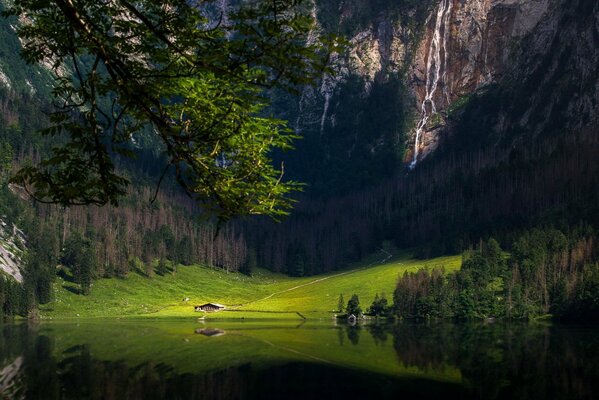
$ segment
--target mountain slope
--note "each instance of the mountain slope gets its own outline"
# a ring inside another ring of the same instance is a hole
[[[372,256],[372,263],[365,263],[343,273],[338,272],[316,277],[292,278],[259,270],[253,277],[197,266],[179,267],[176,273],[163,276],[156,276],[152,279],[134,274],[126,280],[113,279],[97,281],[88,297],[76,295],[76,288],[71,282],[60,279],[56,284],[56,301],[41,308],[40,313],[42,318],[111,317],[200,317],[205,315],[194,311],[192,306],[209,302],[217,302],[227,306],[229,311],[207,314],[207,318],[284,318],[301,319],[297,312],[308,318],[331,318],[338,303],[338,297],[342,293],[347,301],[353,294],[359,294],[364,310],[368,307],[376,294],[384,292],[391,298],[398,277],[405,272],[443,267],[449,272],[459,269],[461,257],[449,257],[427,260],[415,260],[405,255],[380,265],[381,257],[388,259],[386,255],[377,254]]]
[[[445,109],[439,108],[439,118],[430,118],[423,133],[434,135],[437,150],[418,162],[412,171],[401,170],[382,182],[346,195],[323,200],[305,199],[287,223],[278,226],[268,225],[247,240],[257,247],[261,263],[294,272],[296,265],[308,265],[311,272],[327,270],[356,259],[374,250],[381,240],[392,239],[399,246],[423,246],[423,254],[459,251],[491,234],[503,240],[508,248],[519,230],[532,226],[552,225],[567,231],[599,227],[598,132],[598,101],[599,75],[597,57],[599,50],[599,4],[586,1],[554,1],[548,3],[540,1],[486,2],[451,2],[454,15],[462,8],[490,5],[490,13],[509,12],[509,17],[494,20],[513,21],[506,25],[518,40],[509,34],[493,79],[486,81],[480,71],[460,90],[463,62],[471,52],[461,51],[456,41],[464,32],[453,26],[448,49],[446,82],[454,102]],[[533,14],[526,27],[531,30],[524,35],[517,21],[527,9]],[[439,84],[435,96],[440,105],[444,86]],[[433,8],[428,23],[432,25],[439,8]],[[496,39],[488,36],[487,44]]]

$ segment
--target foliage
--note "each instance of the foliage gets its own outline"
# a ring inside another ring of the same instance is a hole
[[[465,253],[461,270],[445,276],[441,270],[421,271],[406,274],[398,281],[394,294],[394,314],[400,318],[453,318],[466,319],[499,318],[530,319],[550,314],[561,319],[597,319],[599,308],[596,293],[599,283],[595,254],[594,235],[583,229],[570,232],[568,236],[558,230],[549,228],[523,232],[514,243],[511,256],[506,258],[497,242],[493,238],[482,244],[478,250]]]
[[[346,309],[346,313],[349,317],[349,315],[361,316],[362,312],[360,305],[359,299],[358,295],[354,294],[353,294],[347,304]]]
[[[16,315],[27,315],[28,309],[28,302],[27,293],[22,285],[12,279],[8,279],[2,274],[0,274],[0,322],[4,317],[8,317]]]
[[[163,258],[160,258],[158,262],[157,269],[157,273],[162,276],[165,276],[168,272],[168,268],[166,262],[167,261]]]
[[[0,185],[3,185],[6,181],[9,175],[14,155],[13,153],[13,149],[10,143],[6,142],[0,142]]]
[[[386,317],[390,315],[390,308],[386,297],[384,293],[379,297],[379,294],[377,293],[371,305],[368,309],[367,314],[372,316],[379,317]]]
[[[67,240],[65,244],[61,259],[62,264],[70,269],[73,276],[74,281],[79,285],[81,293],[85,294],[89,294],[93,278],[95,277],[96,260],[92,248],[91,242],[83,237],[79,232],[73,232]]]
[[[35,298],[35,303],[44,304],[49,303],[53,298],[53,289],[52,285],[56,278],[56,268],[59,254],[58,239],[54,233],[54,228],[47,225],[45,225],[32,232],[28,237],[28,247],[24,271],[25,273],[25,284],[26,290]]]
[[[278,87],[293,91],[298,86],[312,83],[324,70],[328,55],[335,47],[332,41],[305,42],[314,22],[303,10],[300,2],[288,0],[243,2],[219,17],[207,17],[213,2],[200,3],[181,0],[158,1],[148,0],[132,2],[125,0],[110,2],[16,0],[4,15],[28,15],[28,20],[19,26],[18,33],[24,43],[23,55],[29,63],[51,63],[56,79],[53,93],[56,107],[51,126],[42,133],[65,142],[53,148],[52,154],[37,165],[24,166],[13,180],[28,187],[39,200],[63,204],[117,204],[130,181],[115,169],[116,156],[132,157],[134,135],[150,124],[158,137],[178,183],[223,220],[239,214],[265,214],[275,217],[285,214],[292,202],[286,196],[297,185],[282,181],[283,168],[277,169],[269,162],[272,149],[289,149],[295,136],[287,131],[282,121],[260,114],[268,102],[262,94],[264,88]]]
[[[575,293],[570,303],[566,305],[562,315],[564,319],[595,321],[599,321],[599,264],[595,263],[596,264],[586,265],[581,273],[581,277],[574,292]]]
[[[342,293],[341,295],[340,293],[337,305],[337,308],[338,312],[343,312],[343,310],[345,306],[345,301]]]

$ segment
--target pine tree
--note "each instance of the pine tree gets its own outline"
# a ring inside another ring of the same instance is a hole
[[[382,317],[386,315],[388,307],[388,302],[384,293],[379,298],[379,294],[377,293],[371,305],[368,310],[368,313],[373,316]]]
[[[62,263],[70,269],[73,275],[74,280],[80,287],[81,294],[88,294],[94,277],[96,262],[95,252],[91,245],[90,241],[86,239],[78,232],[74,232],[68,239],[65,245],[62,258]]]
[[[346,311],[347,315],[352,315],[359,316],[363,313],[360,307],[359,297],[355,294],[353,294],[347,304]]]
[[[345,304],[345,300],[344,299],[343,294],[340,294],[339,296],[337,308],[338,312],[342,312],[344,308]]]
[[[160,258],[158,262],[157,273],[162,276],[165,276],[168,272],[168,268],[166,262],[167,261],[163,258]]]

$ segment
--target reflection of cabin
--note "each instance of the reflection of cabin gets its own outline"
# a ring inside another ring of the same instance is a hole
[[[201,311],[208,312],[213,312],[223,310],[225,309],[225,306],[220,304],[214,303],[205,303],[207,304],[199,305],[195,306],[195,311],[197,312]]]
[[[214,337],[221,336],[225,334],[225,331],[218,329],[207,328],[205,329],[196,329],[195,332],[197,334],[201,334],[210,337]]]

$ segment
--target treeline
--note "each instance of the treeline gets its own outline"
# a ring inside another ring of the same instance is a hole
[[[177,192],[159,192],[155,202],[151,203],[150,199],[155,189],[150,186],[140,186],[130,190],[127,201],[118,207],[74,207],[67,209],[60,209],[56,207],[39,207],[37,217],[53,225],[58,234],[61,247],[74,235],[81,235],[88,240],[97,261],[96,275],[102,277],[126,277],[132,267],[131,259],[138,259],[144,264],[149,264],[158,259],[166,259],[175,264],[188,265],[198,263],[221,268],[230,271],[244,271],[247,258],[247,249],[244,238],[233,226],[224,225],[218,230],[217,224],[208,220],[202,221],[200,212],[194,204],[193,200]]]
[[[438,269],[432,271],[422,270],[415,273],[405,273],[398,281],[393,297],[393,314],[399,318],[446,318],[469,319],[498,318],[525,319],[548,315],[564,319],[599,320],[599,265],[597,258],[596,235],[590,230],[581,228],[567,234],[555,229],[537,229],[525,232],[511,246],[511,254],[508,258],[494,239],[481,243],[479,249],[465,253],[461,270],[447,275]]]
[[[26,315],[27,311],[27,302],[26,293],[22,285],[13,280],[0,275],[0,322],[5,316],[22,315]]]
[[[58,273],[78,284],[82,294],[88,293],[93,280],[109,277],[126,278],[129,273],[137,272],[147,276],[176,272],[176,265],[203,264],[227,270],[249,273],[249,268],[256,263],[247,248],[243,234],[232,225],[223,225],[220,229],[214,221],[203,217],[194,200],[182,194],[167,177],[158,191],[156,186],[164,165],[159,150],[143,132],[138,139],[138,156],[135,160],[119,162],[118,168],[126,172],[132,184],[126,197],[118,207],[73,207],[68,209],[33,202],[23,188],[8,184],[9,177],[21,166],[31,161],[35,162],[48,150],[51,143],[34,133],[46,122],[44,99],[37,96],[0,88],[0,219],[9,226],[15,225],[25,233],[27,239],[23,270],[25,284],[19,285],[11,279],[2,277],[2,298],[0,303],[4,315],[35,315],[37,305],[52,301],[52,286]],[[58,265],[65,267],[57,270]]]
[[[155,274],[174,273],[177,265],[202,264],[231,271],[249,273],[252,266],[243,235],[230,226],[223,226],[217,233],[217,225],[209,221],[202,222],[198,211],[191,200],[181,195],[160,192],[152,205],[149,200],[154,193],[149,186],[131,190],[127,202],[119,207],[75,207],[67,209],[51,206],[30,203],[4,187],[0,192],[0,219],[11,226],[15,224],[25,232],[27,238],[24,271],[24,293],[20,294],[19,307],[11,305],[6,307],[7,314],[14,314],[17,309],[22,316],[35,309],[37,303],[43,304],[52,300],[52,283],[55,279],[58,265],[65,267],[58,271],[79,285],[81,294],[88,293],[92,282],[97,279],[111,277],[126,278],[129,273],[136,272],[151,278]],[[9,296],[12,300],[15,296],[13,289]]]

